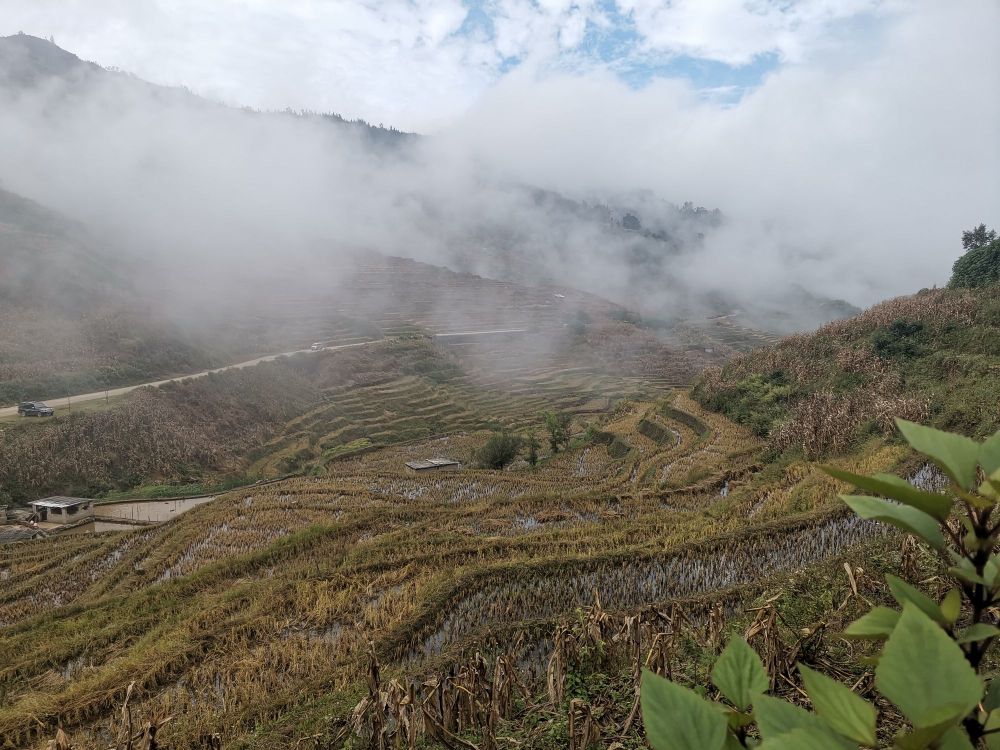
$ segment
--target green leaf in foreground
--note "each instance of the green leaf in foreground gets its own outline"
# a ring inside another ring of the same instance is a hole
[[[1000,432],[997,432],[980,446],[979,462],[988,477],[1000,470]]]
[[[917,489],[901,478],[890,475],[877,475],[870,477],[858,475],[828,466],[820,466],[823,471],[833,477],[859,488],[900,502],[924,512],[939,520],[945,520],[950,513],[953,503],[952,498],[946,495],[927,492]]]
[[[766,691],[769,686],[769,679],[760,657],[741,637],[733,637],[729,642],[716,663],[712,673],[712,681],[726,697],[741,711],[747,709],[753,701],[755,696]]]
[[[975,623],[967,629],[957,638],[957,643],[962,644],[984,640],[1000,635],[1000,628],[984,623]]]
[[[845,745],[842,740],[829,730],[823,731],[812,729],[804,729],[800,728],[764,741],[760,746],[760,750],[843,750],[851,745]]]
[[[896,423],[900,431],[913,448],[931,458],[963,489],[971,490],[975,483],[980,455],[980,444],[967,437],[938,430],[901,419],[897,419]]]
[[[987,733],[984,738],[986,746],[989,750],[1000,750],[1000,711],[994,710],[987,716],[984,727]]]
[[[894,750],[926,750],[930,747],[938,748],[942,738],[948,735],[951,730],[956,728],[956,723],[953,717],[948,716],[948,711],[935,712],[933,716],[943,713],[945,717],[942,721],[932,718],[928,718],[929,725],[898,732],[894,738]]]
[[[835,731],[860,744],[874,745],[876,741],[875,729],[877,716],[875,707],[841,683],[799,663],[798,667],[806,690],[817,714],[827,722]]]
[[[846,628],[843,634],[847,638],[866,639],[886,639],[897,624],[900,615],[898,611],[885,607],[879,606],[874,608]]]
[[[990,682],[983,700],[983,706],[986,711],[992,711],[1000,707],[1000,680],[993,678]]]
[[[936,520],[923,512],[912,507],[875,497],[842,495],[841,499],[859,516],[866,519],[883,521],[916,535],[929,543],[933,548],[940,549],[944,547],[944,538]]]
[[[817,715],[786,701],[766,695],[758,695],[754,701],[754,713],[761,736],[765,741],[800,729],[814,732],[832,734],[830,727]],[[856,750],[856,746],[841,737],[836,737],[842,748]]]
[[[979,494],[991,501],[996,502],[1000,499],[1000,469],[991,475],[988,475],[985,480],[980,486],[978,490]]]
[[[946,624],[943,614],[937,604],[929,597],[911,585],[899,578],[890,574],[886,574],[885,578],[892,594],[901,607],[905,607],[906,603],[911,603],[931,619],[942,625]]]
[[[970,741],[967,734],[958,727],[951,729],[942,736],[937,745],[937,750],[976,750]]]
[[[689,689],[676,684],[647,670],[643,673],[640,698],[643,720],[648,741],[655,750],[721,750],[725,744],[727,733],[727,720],[724,713]]]
[[[957,557],[956,566],[948,568],[948,572],[955,577],[967,582],[988,585],[987,580],[978,574],[974,565],[969,560],[953,554],[953,557]]]
[[[883,695],[895,703],[916,728],[940,724],[948,715],[955,723],[968,714],[978,703],[983,693],[983,683],[966,659],[961,649],[944,631],[913,603],[907,603],[896,627],[885,644],[876,672],[876,686]]]
[[[943,617],[949,625],[954,625],[957,621],[961,613],[961,606],[962,602],[960,589],[951,589],[942,600],[939,607]]]

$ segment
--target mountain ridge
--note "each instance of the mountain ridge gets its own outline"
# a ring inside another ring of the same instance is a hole
[[[177,99],[209,106],[233,108],[229,105],[203,97],[186,86],[170,86],[148,82],[127,71],[104,67],[96,63],[84,60],[71,52],[60,47],[53,41],[23,33],[0,37],[0,85],[13,90],[26,90],[40,85],[58,83],[80,86],[90,84],[102,77],[111,77],[166,99]],[[374,144],[388,145],[394,141],[404,142],[417,134],[371,124],[361,119],[350,120],[332,112],[325,113],[282,111],[261,111],[246,107],[235,107],[245,111],[267,116],[315,118],[362,133]]]

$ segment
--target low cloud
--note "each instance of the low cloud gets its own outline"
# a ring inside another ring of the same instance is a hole
[[[874,33],[770,74],[759,88],[732,106],[719,106],[680,81],[660,80],[635,90],[607,71],[573,75],[527,66],[505,78],[445,129],[399,147],[376,146],[366,132],[318,118],[247,112],[216,105],[181,91],[164,91],[117,73],[51,81],[40,89],[5,95],[0,112],[0,178],[5,186],[84,221],[124,252],[203,280],[190,294],[226,294],[249,278],[298,272],[305,288],[327,283],[307,265],[318,258],[333,266],[355,249],[367,248],[496,275],[511,271],[586,288],[653,314],[673,315],[718,294],[765,309],[779,308],[800,290],[861,305],[946,281],[962,229],[983,221],[1000,225],[1000,146],[998,142],[1000,57],[993,38],[1000,11],[989,0],[958,4],[920,4]],[[710,227],[671,206],[686,201],[723,211],[725,223]],[[650,275],[624,261],[657,253],[664,276]],[[643,232],[626,230],[621,221],[630,209],[642,220]],[[655,234],[677,240],[669,248]]]
[[[7,0],[0,15],[0,34],[24,32],[55,40],[85,58],[127,70],[155,83],[188,86],[206,97],[261,108],[329,111],[422,132],[433,131],[457,116],[514,66],[547,69],[586,68],[612,59],[615,67],[656,68],[682,55],[733,66],[751,65],[761,54],[797,64],[825,45],[836,44],[839,33],[856,33],[855,23],[880,18],[912,6],[905,0],[814,0],[790,2],[775,0],[497,0],[466,2],[459,0],[383,0],[373,3],[284,0],[217,0],[207,3],[196,0],[90,0],[86,3],[67,3],[62,0]]]
[[[583,77],[511,75],[441,139],[511,178],[570,192],[647,187],[662,196],[721,207],[731,220],[723,230],[708,236],[705,249],[677,272],[692,281],[764,293],[782,278],[862,304],[947,281],[961,229],[982,222],[1000,224],[1000,98],[1000,53],[991,37],[1000,23],[1000,6],[987,2],[919,5],[871,39],[769,75],[762,86],[726,109],[698,98],[694,91],[676,82],[659,82],[635,91],[608,74]]]

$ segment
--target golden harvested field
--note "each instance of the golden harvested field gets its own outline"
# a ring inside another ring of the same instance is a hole
[[[1,748],[41,746],[62,725],[79,747],[105,748],[113,740],[110,727],[131,683],[130,707],[137,718],[172,716],[159,735],[166,748],[208,747],[217,733],[228,747],[265,748],[291,746],[304,737],[350,736],[346,721],[366,690],[369,649],[374,649],[384,674],[406,682],[483,653],[511,653],[519,680],[539,688],[553,647],[552,629],[598,597],[607,611],[623,614],[674,601],[719,596],[837,555],[876,534],[874,527],[847,517],[836,508],[834,483],[803,463],[760,473],[761,442],[747,431],[697,406],[685,393],[650,382],[580,371],[539,373],[485,385],[481,377],[459,377],[433,387],[425,378],[403,377],[369,386],[330,390],[323,405],[292,421],[265,453],[271,461],[298,454],[311,475],[229,493],[160,527],[133,532],[57,538],[0,547],[0,728]],[[471,459],[496,424],[545,436],[537,414],[543,408],[575,409],[568,448],[531,467],[522,458],[501,472],[476,468]],[[457,472],[408,474],[407,460],[447,457],[463,463]],[[864,471],[892,468],[902,456],[893,448],[868,451]]]

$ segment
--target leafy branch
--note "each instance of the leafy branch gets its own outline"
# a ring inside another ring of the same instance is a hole
[[[845,629],[844,637],[885,642],[875,659],[875,688],[905,716],[908,725],[894,734],[890,745],[898,750],[1000,748],[1000,680],[984,680],[983,665],[1000,631],[994,607],[1000,600],[1000,560],[997,555],[1000,519],[995,511],[1000,500],[1000,432],[983,442],[897,419],[897,427],[912,447],[935,462],[951,481],[947,494],[923,491],[894,475],[860,476],[831,467],[822,470],[868,494],[840,496],[859,517],[889,523],[916,537],[939,554],[955,584],[939,602],[894,575],[885,578],[899,609],[877,606]],[[710,677],[726,702],[707,701],[694,691],[646,671],[643,677],[641,701],[647,736],[654,750],[730,750],[757,747],[767,750],[871,748],[880,746],[878,708],[846,686],[800,663],[798,669],[813,712],[767,694],[770,681],[760,658],[742,638],[732,639],[717,661]]]

